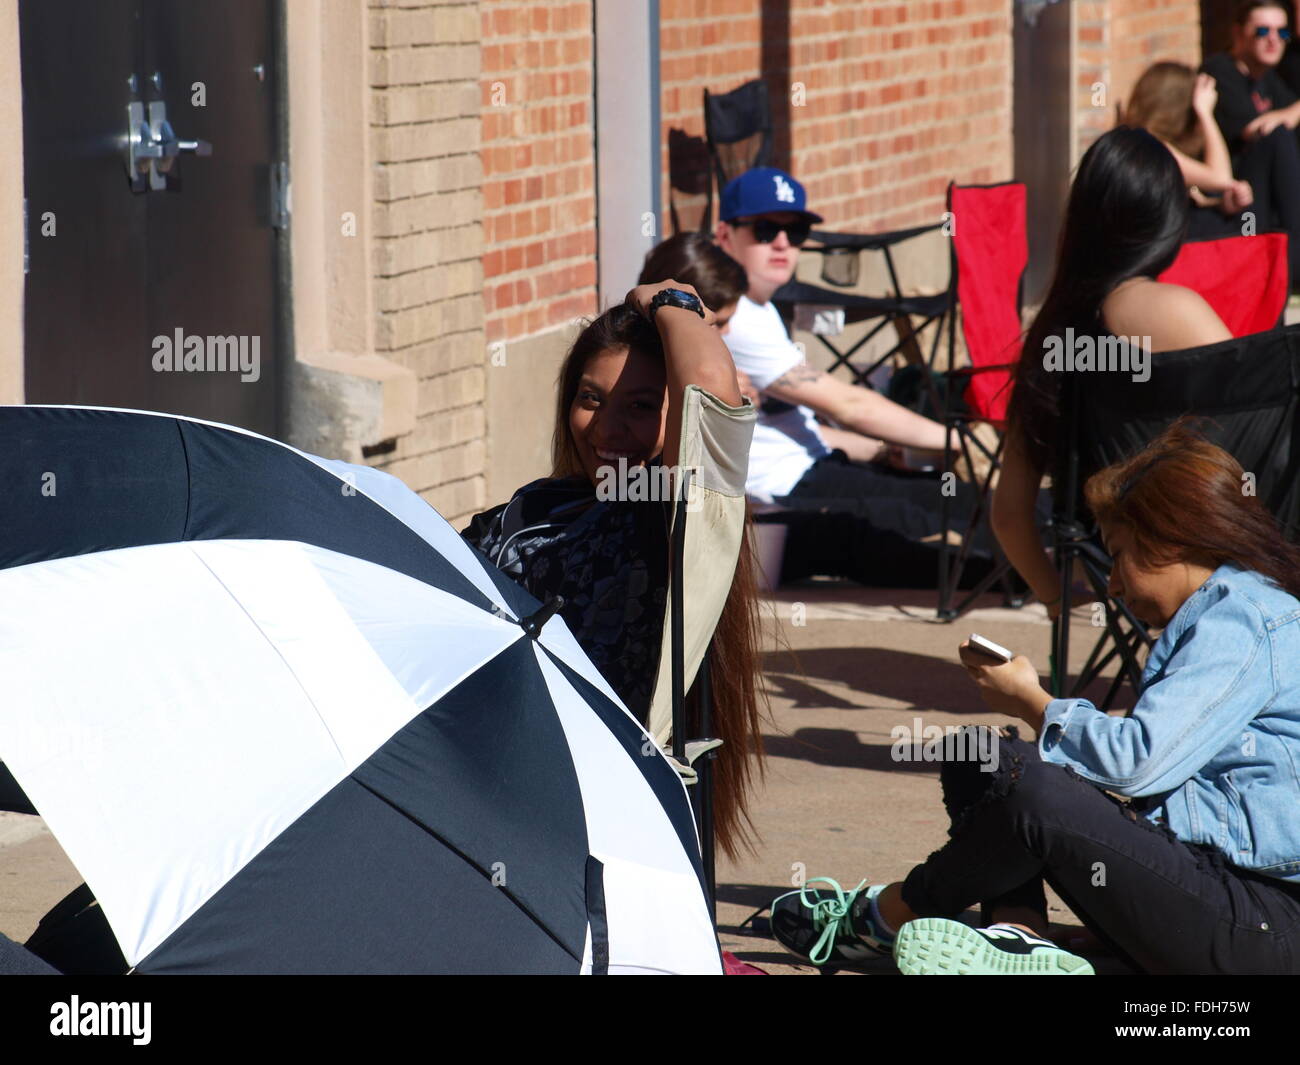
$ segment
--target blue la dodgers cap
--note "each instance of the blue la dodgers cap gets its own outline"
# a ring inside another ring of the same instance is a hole
[[[806,209],[806,196],[804,188],[798,181],[780,169],[772,167],[759,167],[745,172],[727,183],[721,194],[720,217],[723,222],[762,214],[786,212],[802,215],[811,223],[821,223],[822,217]]]

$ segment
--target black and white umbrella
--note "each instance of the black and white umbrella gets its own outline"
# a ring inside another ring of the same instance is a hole
[[[680,778],[586,657],[560,619],[481,558],[430,507],[388,474],[314,457],[240,429],[166,415],[77,407],[6,407],[0,415],[0,755],[95,893],[126,959],[138,972],[721,972],[720,955],[701,884],[698,840]]]

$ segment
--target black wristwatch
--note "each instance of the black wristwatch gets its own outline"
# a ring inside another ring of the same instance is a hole
[[[655,294],[650,303],[648,315],[652,323],[656,312],[660,307],[667,305],[693,311],[703,319],[705,315],[703,305],[698,296],[679,289],[668,288],[662,290]]]

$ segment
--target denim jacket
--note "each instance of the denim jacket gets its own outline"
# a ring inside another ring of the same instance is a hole
[[[1142,805],[1149,818],[1161,820],[1183,841],[1213,845],[1235,865],[1300,883],[1300,602],[1256,573],[1224,564],[1184,602],[1153,647],[1143,674],[1140,698],[1128,717],[1110,717],[1084,699],[1058,699],[1047,706],[1039,744],[1044,761],[1073,768],[1080,776],[1120,795],[1148,798]]]

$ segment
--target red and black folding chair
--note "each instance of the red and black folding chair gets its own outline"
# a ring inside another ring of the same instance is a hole
[[[988,517],[991,484],[1000,465],[1012,378],[1022,344],[1021,312],[1022,282],[1028,259],[1025,185],[1016,181],[984,186],[949,185],[947,223],[951,240],[951,268],[947,303],[948,367],[938,375],[945,385],[941,402],[945,425],[958,433],[960,454],[973,474],[979,494],[969,523],[954,546],[945,539],[940,552],[938,618],[954,620],[980,595],[1000,583],[1009,604],[1020,605],[1021,593],[1012,585],[1012,569],[1004,558],[958,603],[953,603],[977,533]],[[956,329],[959,313],[970,364],[957,367]],[[990,425],[1000,433],[995,448],[980,439],[973,429],[980,424]],[[951,495],[943,493],[943,528],[950,529]],[[951,452],[945,452],[943,470],[946,476],[952,468]],[[937,372],[938,339],[937,335],[930,368]]]
[[[1109,709],[1126,679],[1136,691],[1141,677],[1140,653],[1154,641],[1147,627],[1121,602],[1106,595],[1110,561],[1089,523],[1082,504],[1082,487],[1088,475],[1138,449],[1183,413],[1209,416],[1211,437],[1261,478],[1260,496],[1283,523],[1290,538],[1300,537],[1300,504],[1297,500],[1300,454],[1295,415],[1300,386],[1300,331],[1279,329],[1289,290],[1288,236],[1283,232],[1186,243],[1159,281],[1183,285],[1200,293],[1224,322],[1235,339],[1203,348],[1154,355],[1151,380],[1138,384],[1118,374],[1067,380],[1062,403],[1066,449],[1054,489],[1054,551],[1062,576],[1062,601],[1068,601],[1073,574],[1080,573],[1104,609],[1093,617],[1102,630],[1078,676],[1069,680],[1068,660],[1070,633],[1066,611],[1054,626],[1052,674],[1053,694],[1081,694],[1116,660],[1120,666],[1100,705]]]
[[[1252,490],[1275,516],[1289,540],[1300,541],[1300,326],[1264,331],[1202,347],[1154,355],[1149,379],[1138,383],[1122,373],[1068,374],[1062,397],[1064,447],[1054,480],[1054,551],[1061,574],[1063,602],[1069,599],[1073,575],[1080,573],[1103,610],[1094,611],[1094,621],[1102,630],[1081,670],[1070,680],[1069,657],[1071,629],[1068,610],[1063,610],[1053,629],[1052,693],[1058,697],[1082,695],[1116,659],[1120,666],[1098,706],[1108,710],[1126,679],[1138,690],[1142,671],[1140,653],[1154,642],[1148,628],[1123,603],[1106,594],[1111,564],[1082,501],[1083,487],[1091,473],[1132,455],[1185,413],[1203,416],[1206,436],[1234,456],[1253,477]]]
[[[1284,311],[1289,289],[1288,236],[1282,231],[1185,243],[1172,266],[1159,276],[1159,281],[1182,285],[1199,292],[1217,313],[1235,338],[1269,330],[1278,324]]]

